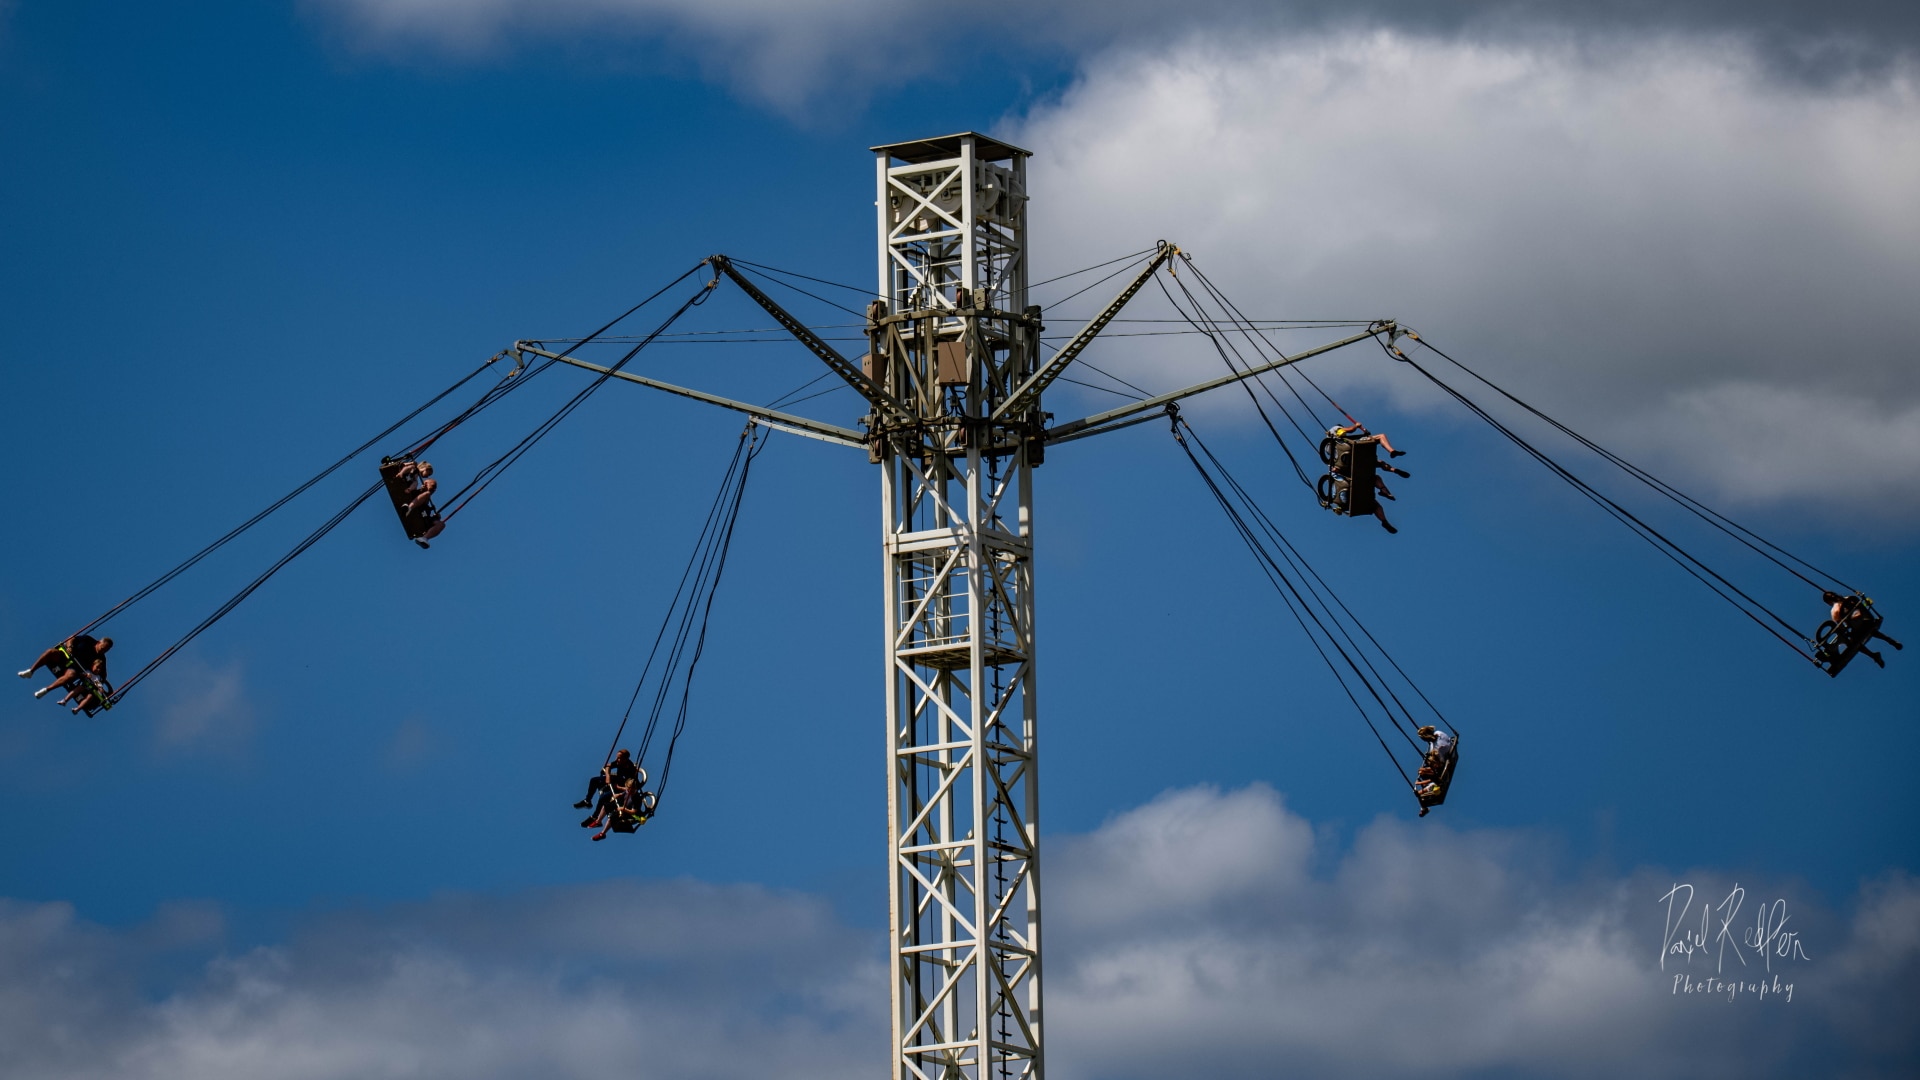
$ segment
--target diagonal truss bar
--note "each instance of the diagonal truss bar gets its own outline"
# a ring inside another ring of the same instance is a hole
[[[839,376],[877,408],[898,420],[913,420],[911,411],[868,378],[863,371],[836,350],[739,272],[725,255],[714,255],[708,260],[716,269],[727,276],[773,317],[780,325],[824,362]]]
[[[1039,396],[1119,313],[1150,279],[1155,272],[1180,250],[1162,240],[1157,251],[1144,268],[1051,359],[1017,388],[992,412],[992,420],[1021,415],[1038,400]]]

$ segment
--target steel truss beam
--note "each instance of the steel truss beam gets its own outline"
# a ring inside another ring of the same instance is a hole
[[[1009,398],[994,409],[995,418],[1022,412],[1027,406],[1038,401],[1039,396],[1079,355],[1139,291],[1159,268],[1180,251],[1175,247],[1161,240],[1156,252],[1115,298],[1106,305],[1051,359],[1012,393]]]
[[[859,431],[800,416],[758,406],[702,391],[691,389],[622,370],[618,371],[540,348],[526,341],[515,342],[515,349],[629,382],[715,405],[749,415],[771,427],[841,445],[861,447],[866,445],[866,437]]]

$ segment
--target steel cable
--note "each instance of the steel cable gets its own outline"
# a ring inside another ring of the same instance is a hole
[[[1762,545],[1850,592],[1859,592],[1854,586],[1756,534],[1641,468],[1537,409],[1463,364],[1417,335],[1409,335],[1421,345],[1523,409],[1658,491],[1812,587],[1825,590],[1827,586],[1808,577],[1753,543]]]
[[[87,633],[108,619],[142,600],[253,527],[282,507],[459,389],[501,357],[496,354],[473,371],[290,491],[233,529],[85,625],[75,633]]]
[[[1784,635],[1733,597],[1739,597],[1799,638],[1800,632],[1783,618],[1736,586],[1696,556],[1589,484],[1494,417],[1476,402],[1401,352],[1397,353],[1382,342],[1381,347],[1391,357],[1412,367],[1431,382],[1647,542],[1716,594],[1804,659],[1817,664],[1814,657],[1793,638]]]
[[[1211,451],[1175,409],[1171,411],[1174,437],[1223,512],[1319,655],[1410,789],[1415,785],[1328,649],[1339,656],[1390,725],[1418,751],[1421,744],[1402,727],[1402,714],[1408,726],[1419,726],[1411,711],[1344,623],[1350,622],[1443,724],[1445,718],[1401,667],[1319,575]],[[1283,546],[1279,559],[1258,533],[1266,532]],[[1258,530],[1249,524],[1240,504],[1262,524]],[[1326,590],[1324,598],[1307,580],[1308,574]],[[1283,560],[1302,579],[1297,585],[1282,564]],[[1193,451],[1198,445],[1213,471]],[[1343,637],[1353,652],[1340,644]]]
[[[117,704],[140,682],[200,634],[223,618],[286,565],[309,549],[350,516],[352,512],[385,486],[380,480],[358,496],[218,608],[119,687],[110,697]]]

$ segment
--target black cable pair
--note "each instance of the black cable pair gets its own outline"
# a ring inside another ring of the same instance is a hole
[[[663,662],[634,762],[644,765],[676,683],[680,691],[669,738],[654,791],[656,802],[663,799],[678,742],[687,722],[694,674],[704,651],[713,602],[726,565],[752,463],[765,444],[766,430],[750,422],[741,434],[685,570],[680,579],[603,762],[610,762],[658,660]],[[674,631],[663,660],[660,651],[671,627]]]
[[[1410,789],[1415,785],[1352,685],[1356,680],[1390,725],[1418,752],[1424,750],[1416,734],[1421,722],[1369,654],[1369,645],[1421,702],[1439,724],[1448,724],[1443,715],[1297,549],[1177,412],[1172,410],[1174,438],[1304,633]],[[1343,661],[1352,680],[1337,665],[1328,648]],[[1354,635],[1353,628],[1367,641],[1364,647]]]

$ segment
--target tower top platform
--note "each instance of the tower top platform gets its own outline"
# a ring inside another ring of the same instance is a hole
[[[960,157],[962,140],[970,136],[974,140],[976,160],[991,162],[1031,156],[1030,152],[976,132],[963,132],[945,136],[880,145],[869,148],[877,153],[885,152],[892,158],[911,164],[950,159]]]

